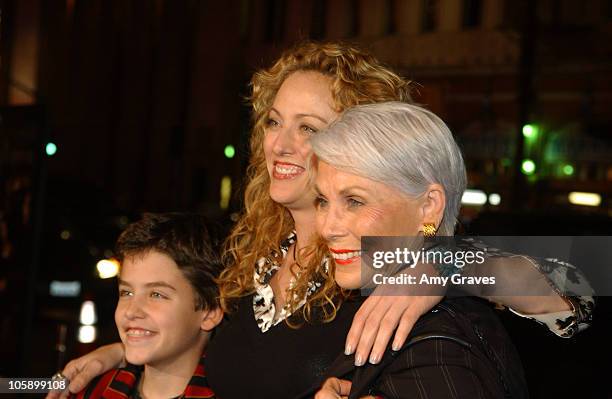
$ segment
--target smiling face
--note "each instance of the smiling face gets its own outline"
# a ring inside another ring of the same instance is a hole
[[[417,236],[426,215],[425,202],[419,198],[411,198],[393,187],[353,174],[337,170],[325,162],[319,161],[316,182],[318,194],[317,201],[317,231],[325,239],[336,265],[335,272],[335,280],[339,286],[349,289],[359,288],[361,284],[361,266],[360,253],[362,236]]]
[[[286,78],[277,93],[266,123],[263,147],[270,179],[270,196],[274,201],[291,209],[298,209],[312,206],[314,195],[312,184],[313,177],[312,164],[312,151],[309,141],[311,135],[324,128],[339,115],[334,110],[329,78],[317,72],[307,71],[299,71],[293,73]]]
[[[199,357],[207,337],[206,310],[196,310],[195,294],[193,288],[172,259],[164,254],[153,250],[145,253],[126,258],[122,265],[119,283],[119,299],[115,314],[115,320],[121,339],[124,344],[126,360],[132,364],[161,366],[169,364],[176,364],[183,359],[195,356]]]

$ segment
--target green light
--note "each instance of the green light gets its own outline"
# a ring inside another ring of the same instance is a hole
[[[523,125],[522,132],[525,138],[534,138],[537,136],[538,132],[538,127],[535,125],[529,124]]]
[[[565,164],[562,169],[563,173],[568,176],[572,176],[574,173],[574,168],[573,166],[569,164]]]
[[[57,151],[57,145],[52,142],[50,142],[46,144],[45,150],[47,155],[49,156],[53,156]]]
[[[528,175],[532,175],[535,171],[536,167],[535,163],[532,160],[528,159],[524,159],[521,165],[521,169],[524,174]]]
[[[227,145],[224,149],[224,156],[230,159],[234,157],[235,155],[235,150],[234,146],[230,145]]]

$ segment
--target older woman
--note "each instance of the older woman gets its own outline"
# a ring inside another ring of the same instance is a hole
[[[461,197],[466,185],[466,175],[462,155],[446,125],[432,113],[420,107],[404,103],[391,102],[353,107],[326,130],[311,139],[313,149],[319,160],[316,182],[317,196],[317,228],[333,258],[330,268],[338,285],[345,289],[359,289],[363,284],[365,267],[361,265],[362,236],[408,236],[431,235],[431,224],[440,235],[453,235]],[[336,398],[340,395],[352,397],[369,394],[391,398],[425,397],[446,398],[476,398],[527,397],[520,361],[495,315],[481,303],[470,298],[455,298],[444,300],[416,324],[407,344],[398,350],[387,352],[380,363],[356,369],[346,360],[339,359],[328,373],[353,380],[352,385],[346,380],[329,379],[316,398]]]

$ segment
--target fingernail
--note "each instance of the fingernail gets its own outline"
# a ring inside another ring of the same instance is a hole
[[[365,363],[363,356],[359,355],[356,355],[355,360],[355,366],[363,366]]]
[[[376,354],[372,354],[369,359],[369,361],[371,364],[375,364],[379,363],[380,359],[380,355]]]
[[[394,351],[398,351],[402,348],[401,347],[399,344],[395,343],[392,346],[392,350]]]
[[[345,348],[344,354],[347,355],[347,356],[352,354],[353,353],[353,349],[351,345],[346,345]]]

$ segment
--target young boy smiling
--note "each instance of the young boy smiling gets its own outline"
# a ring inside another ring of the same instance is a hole
[[[197,215],[179,214],[147,214],[139,221],[128,226],[118,239],[116,252],[121,265],[119,279],[119,298],[115,314],[116,324],[125,349],[126,368],[111,370],[90,384],[87,389],[78,394],[77,398],[187,398],[191,397],[206,398],[215,397],[207,385],[202,362],[202,354],[212,331],[220,322],[223,314],[218,304],[218,290],[214,280],[222,269],[220,261],[208,244],[209,240],[203,219]]]

